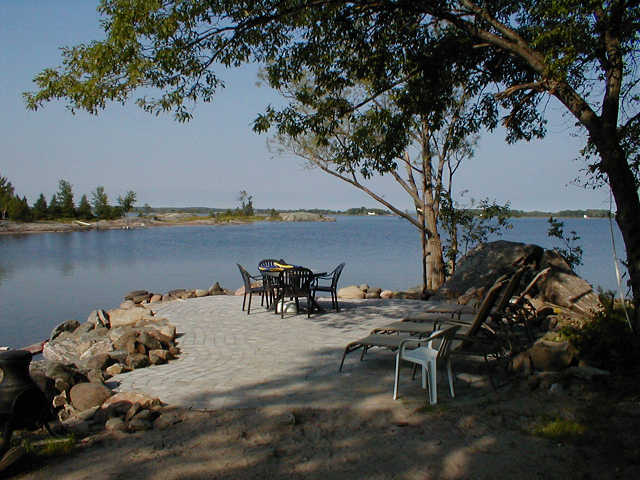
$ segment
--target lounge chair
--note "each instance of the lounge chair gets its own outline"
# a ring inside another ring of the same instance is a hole
[[[484,325],[492,308],[497,300],[498,295],[506,282],[506,280],[500,280],[493,285],[487,293],[471,324],[459,322],[448,317],[444,318],[437,318],[431,317],[428,319],[431,323],[424,322],[399,322],[372,330],[368,336],[349,343],[345,348],[338,371],[342,371],[345,358],[347,354],[362,348],[361,361],[369,349],[373,347],[381,347],[393,350],[398,349],[404,337],[397,335],[389,335],[391,332],[417,334],[421,333],[412,323],[422,323],[423,327],[420,327],[424,333],[430,332],[439,328],[443,324],[451,322],[455,325],[469,327],[466,336],[462,338],[465,348],[470,343]],[[406,323],[406,326],[398,325],[402,323]],[[432,325],[431,330],[429,330],[429,325]]]

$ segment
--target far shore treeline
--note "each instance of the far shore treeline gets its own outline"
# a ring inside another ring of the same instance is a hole
[[[7,178],[0,175],[0,220],[26,221],[76,219],[88,220],[95,219],[113,219],[122,217],[133,211],[141,215],[172,213],[183,213],[213,216],[231,211],[227,208],[195,207],[152,207],[146,204],[142,207],[134,207],[136,200],[136,193],[130,189],[124,196],[117,197],[117,206],[110,205],[108,196],[103,186],[99,186],[90,194],[91,200],[84,194],[76,206],[71,183],[63,179],[58,181],[58,190],[48,202],[42,193],[33,205],[29,206],[26,196],[20,196]],[[554,212],[536,211],[528,211],[509,209],[509,216],[513,217],[564,218],[608,218],[611,214],[607,209],[563,210]],[[321,209],[285,209],[289,212],[303,211],[325,215],[393,215],[389,210],[362,206],[343,210]],[[256,216],[273,216],[277,209],[252,209]],[[482,209],[468,209],[471,214],[482,215]]]
[[[103,186],[99,186],[90,194],[91,202],[84,193],[76,206],[74,194],[71,183],[63,179],[58,181],[58,190],[48,202],[42,192],[33,205],[29,206],[26,196],[21,196],[15,192],[15,188],[7,178],[0,175],[0,219],[5,219],[25,222],[43,220],[66,220],[79,219],[83,220],[100,219],[114,219],[122,217],[132,210],[136,200],[136,193],[130,190],[123,196],[118,197],[116,206],[110,205],[108,196]]]

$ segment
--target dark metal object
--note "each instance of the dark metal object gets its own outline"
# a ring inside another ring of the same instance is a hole
[[[47,403],[44,395],[31,378],[29,374],[29,365],[33,355],[27,350],[13,350],[0,353],[0,425],[2,429],[2,436],[0,440],[0,455],[10,447],[10,440],[14,429],[33,428],[46,422],[48,412]]]

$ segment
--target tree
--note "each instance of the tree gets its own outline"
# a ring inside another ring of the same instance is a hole
[[[587,163],[586,172],[592,185],[608,184],[617,203],[616,220],[622,232],[636,311],[640,312],[640,199],[640,114],[638,107],[640,78],[637,67],[640,3],[628,0],[524,0],[519,2],[458,0],[404,1],[282,1],[230,2],[219,0],[186,2],[141,0],[134,2],[103,0],[100,6],[106,38],[102,41],[64,49],[62,70],[47,69],[34,78],[40,90],[25,95],[28,107],[34,109],[55,98],[67,98],[69,108],[97,113],[110,100],[125,101],[140,87],[154,87],[162,93],[158,98],[139,98],[138,105],[151,112],[173,111],[178,121],[190,119],[190,101],[210,101],[222,83],[216,69],[252,61],[267,62],[268,83],[279,88],[309,70],[317,81],[312,91],[300,92],[302,101],[314,107],[314,113],[305,116],[287,107],[277,110],[270,108],[256,119],[254,128],[262,132],[274,124],[294,135],[307,131],[327,138],[346,112],[356,112],[362,105],[350,103],[338,94],[347,87],[366,81],[377,95],[392,92],[401,99],[424,99],[430,111],[446,99],[452,87],[438,80],[441,69],[447,66],[481,101],[475,118],[491,131],[502,120],[509,142],[546,135],[546,106],[550,98],[556,99],[589,139],[582,153]],[[381,158],[391,163],[408,144],[408,118],[425,111],[417,101],[408,103],[413,106],[389,116],[380,149]],[[356,153],[361,143],[344,145],[344,155]]]
[[[125,214],[131,211],[136,201],[136,193],[130,190],[126,193],[124,197],[119,196],[117,200],[120,207]]]
[[[32,215],[26,197],[24,196],[21,198],[17,196],[13,196],[10,201],[8,208],[8,215],[10,219],[17,221],[28,221],[32,220]]]
[[[75,208],[72,189],[72,185],[67,181],[63,179],[59,179],[59,185],[58,191],[56,194],[56,199],[58,204],[60,208],[60,216],[67,218],[73,218],[75,215]]]
[[[91,193],[92,199],[91,203],[93,207],[94,215],[100,219],[107,219],[111,218],[111,208],[108,202],[108,197],[105,191],[103,186],[98,186],[95,191]]]
[[[82,196],[76,212],[77,217],[83,219],[88,220],[94,217],[91,210],[91,206],[87,198],[86,194],[82,195]]]
[[[253,201],[253,196],[249,195],[244,189],[239,194],[238,201],[241,202],[240,213],[244,216],[254,216]]]
[[[55,194],[51,197],[48,208],[47,213],[48,218],[53,219],[58,219],[61,215],[61,209],[57,199],[57,195]]]
[[[34,204],[32,208],[32,214],[34,220],[41,220],[46,218],[48,213],[48,209],[46,200],[43,193],[41,193],[37,200]]]
[[[0,219],[6,219],[7,217],[10,202],[13,197],[14,193],[14,188],[11,183],[7,179],[6,177],[0,176]]]

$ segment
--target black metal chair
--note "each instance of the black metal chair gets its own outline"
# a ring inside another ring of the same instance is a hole
[[[261,305],[264,305],[264,299],[266,290],[263,283],[258,286],[253,286],[251,281],[262,280],[262,277],[252,275],[243,267],[239,264],[237,264],[241,274],[243,280],[244,286],[244,293],[242,309],[244,312],[247,295],[249,295],[249,300],[247,308],[247,314],[250,315],[251,299],[253,293],[257,293],[261,294]]]
[[[278,296],[281,285],[279,276],[275,276],[268,273],[275,267],[277,268],[277,264],[286,264],[287,262],[283,259],[263,259],[258,264],[258,269],[262,275],[263,285],[265,289],[265,294],[267,298],[267,309],[273,303]]]
[[[281,311],[281,318],[284,318],[284,299],[287,297],[295,299],[296,307],[299,312],[299,297],[305,297],[307,301],[307,313],[309,318],[313,308],[313,286],[314,276],[312,271],[306,268],[300,267],[286,269],[281,272],[281,287],[277,302],[282,302]]]
[[[339,307],[337,295],[337,285],[342,271],[346,263],[342,262],[330,273],[323,276],[316,276],[313,287],[313,297],[315,301],[316,292],[320,291],[323,292],[328,292],[331,294],[332,308],[335,308],[336,312],[339,312]],[[317,282],[320,280],[331,280],[330,284],[321,285]]]

